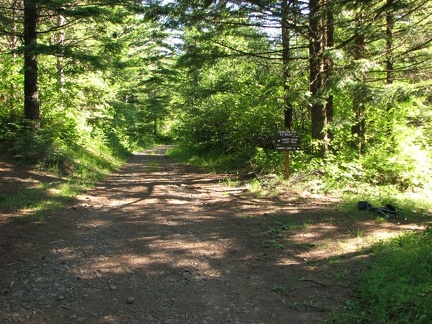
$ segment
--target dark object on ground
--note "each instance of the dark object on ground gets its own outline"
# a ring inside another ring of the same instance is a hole
[[[376,211],[388,218],[392,215],[397,214],[397,210],[396,209],[393,205],[389,204],[387,204],[383,207],[375,207],[366,201],[361,201],[359,202],[358,203],[358,208],[359,210],[363,210]]]
[[[358,202],[358,209],[361,210],[367,210],[371,207],[373,207],[366,201],[362,201]]]

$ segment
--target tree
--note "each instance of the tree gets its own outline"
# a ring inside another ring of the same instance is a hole
[[[318,156],[324,156],[325,152],[329,150],[331,138],[329,127],[333,117],[333,97],[328,94],[329,90],[328,82],[332,73],[332,68],[333,64],[331,58],[326,51],[334,46],[333,28],[333,15],[330,1],[322,0],[309,0],[309,87],[311,94],[311,120],[312,138],[320,142],[318,152]]]
[[[87,22],[103,16],[106,20],[110,20],[110,15],[115,12],[114,8],[119,1],[103,1],[94,3],[85,1],[69,1],[63,0],[54,2],[45,0],[28,0],[20,1],[16,0],[4,7],[6,13],[1,21],[3,34],[10,36],[12,40],[11,45],[13,49],[17,48],[16,40],[22,36],[23,42],[22,52],[24,59],[24,117],[32,122],[37,127],[40,123],[40,109],[38,75],[39,71],[38,60],[40,55],[53,55],[57,57],[58,90],[63,93],[64,79],[63,63],[66,56],[81,60],[92,59],[90,55],[73,50],[74,46],[67,44],[64,35],[65,29],[75,26],[81,22]],[[56,34],[56,40],[46,39],[46,34]],[[20,21],[23,25],[22,32],[17,27]],[[132,4],[128,2],[120,2],[126,7]]]
[[[360,155],[364,153],[365,141],[365,92],[366,88],[364,85],[366,80],[363,74],[359,73],[356,77],[356,82],[353,88],[352,95],[352,107],[354,114],[353,125],[351,128],[352,142],[352,146]],[[356,26],[352,48],[352,53],[354,62],[360,62],[364,59],[366,54],[364,28],[364,10],[360,10],[355,12],[354,23]]]
[[[229,153],[243,156],[254,155],[256,148],[272,149],[274,132],[283,121],[283,114],[281,114],[280,100],[283,93],[283,84],[280,72],[280,66],[271,64],[268,60],[250,55],[246,56],[238,53],[263,53],[269,51],[270,45],[265,39],[264,35],[259,36],[259,32],[251,27],[244,26],[234,35],[227,30],[218,34],[217,44],[200,31],[194,28],[188,29],[185,34],[184,47],[186,51],[179,61],[179,65],[184,71],[184,81],[180,84],[179,91],[183,99],[179,114],[178,135],[183,142],[205,151],[217,152],[221,154]],[[225,44],[222,48],[219,44]]]
[[[293,114],[293,106],[290,99],[290,85],[291,73],[290,69],[292,68],[291,64],[292,56],[290,45],[291,40],[290,37],[290,26],[289,22],[290,16],[290,6],[295,6],[296,2],[294,1],[282,0],[281,9],[281,32],[282,54],[282,63],[284,91],[283,100],[284,98],[284,125],[286,129],[290,130],[292,126]]]
[[[36,127],[38,127],[40,122],[40,106],[38,92],[38,41],[37,34],[38,12],[38,0],[24,0],[24,78],[24,112],[25,118],[33,122]]]

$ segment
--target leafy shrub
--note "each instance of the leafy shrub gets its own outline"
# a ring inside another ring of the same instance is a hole
[[[76,129],[76,125],[74,120],[65,118],[54,120],[43,120],[40,128],[35,127],[30,121],[20,118],[13,119],[9,117],[0,120],[1,131],[0,132],[0,145],[6,154],[25,163],[49,167],[54,167],[60,170],[66,170],[69,162],[68,152],[73,150],[79,142],[79,136]]]
[[[256,174],[260,174],[261,172],[268,173],[278,173],[283,172],[283,166],[284,164],[283,159],[283,154],[280,152],[272,150],[268,150],[257,147],[255,153],[255,155],[251,158],[250,162]]]
[[[35,163],[39,161],[41,157],[47,156],[52,151],[51,149],[55,140],[55,136],[47,129],[43,128],[34,128],[31,122],[24,120],[19,120],[3,119],[0,123],[1,124],[0,141],[4,151],[9,155],[13,156],[30,163]]]

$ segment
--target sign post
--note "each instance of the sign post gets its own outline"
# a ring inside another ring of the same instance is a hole
[[[290,175],[290,151],[286,150],[285,151],[285,160],[284,175],[284,179],[288,179]]]
[[[288,179],[290,175],[290,151],[297,151],[301,150],[300,138],[297,131],[291,130],[287,130],[283,131],[277,131],[275,135],[275,146],[276,150],[285,150],[285,157],[284,178]]]

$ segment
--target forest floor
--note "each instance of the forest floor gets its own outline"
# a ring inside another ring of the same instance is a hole
[[[351,214],[338,208],[338,198],[296,192],[282,187],[276,195],[254,195],[243,187],[230,187],[221,175],[210,174],[176,163],[165,155],[166,146],[159,146],[134,156],[125,166],[80,196],[66,208],[47,212],[43,221],[20,221],[23,211],[0,210],[0,323],[168,323],[319,323],[326,319],[333,309],[352,300],[353,276],[369,253],[365,247],[377,240],[396,235],[402,231],[421,229],[421,225],[405,223],[400,219],[377,222],[375,214],[368,212]],[[2,162],[0,166],[0,195],[12,193],[22,188],[56,180],[46,174],[37,173]]]

